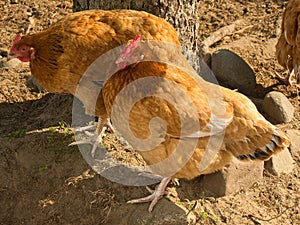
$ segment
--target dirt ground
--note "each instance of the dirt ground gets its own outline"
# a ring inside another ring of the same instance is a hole
[[[51,94],[37,88],[30,76],[29,65],[25,63],[12,68],[0,68],[0,218],[0,225],[35,224],[188,224],[183,222],[187,217],[199,224],[300,224],[300,209],[299,205],[300,189],[300,161],[295,156],[296,166],[293,173],[274,176],[265,172],[264,179],[257,182],[250,188],[231,196],[217,198],[206,196],[198,186],[200,177],[190,181],[181,180],[179,187],[169,185],[169,195],[160,201],[151,214],[147,212],[148,204],[127,205],[125,201],[148,194],[145,188],[125,186],[110,181],[93,172],[76,147],[67,147],[74,140],[70,125],[72,121],[72,96],[63,96]],[[283,129],[300,129],[300,113],[298,93],[295,88],[286,86],[274,78],[275,72],[284,73],[274,56],[275,46],[280,25],[280,20],[286,1],[276,0],[253,0],[249,1],[239,0],[202,0],[200,4],[199,19],[201,23],[199,33],[204,38],[214,31],[239,19],[243,19],[237,32],[214,45],[211,50],[229,48],[244,58],[254,69],[260,89],[252,92],[252,97],[261,98],[270,90],[278,90],[284,93],[296,108],[295,117],[289,124],[278,124]],[[70,1],[44,0],[38,1],[9,0],[0,2],[0,30],[1,36],[0,45],[2,61],[6,61],[6,53],[16,33],[34,32],[44,29],[60,18],[72,12],[72,5]],[[114,145],[117,150],[122,146]]]

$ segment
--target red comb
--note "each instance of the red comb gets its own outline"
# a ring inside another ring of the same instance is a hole
[[[16,44],[20,42],[22,38],[21,34],[17,34],[14,39],[13,43],[10,49],[10,52],[14,51],[15,49]]]
[[[127,60],[130,55],[136,47],[138,43],[141,39],[141,37],[143,36],[139,35],[132,40],[128,42],[128,45],[124,51],[122,52],[120,57],[115,62],[118,67],[123,69],[127,67],[129,64],[129,62]]]
[[[121,53],[121,57],[125,57],[124,58],[128,56],[135,48],[137,44],[141,39],[141,35],[137,35],[139,36],[136,36],[126,48],[122,54]]]
[[[15,38],[14,39],[14,43],[15,43],[19,42],[22,38],[21,34],[17,34]]]

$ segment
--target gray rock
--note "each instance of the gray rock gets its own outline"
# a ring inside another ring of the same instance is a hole
[[[19,60],[20,59],[14,58],[8,61],[4,64],[5,67],[12,68],[17,66],[22,62]]]
[[[251,161],[247,162],[241,162],[234,157],[230,164],[225,167],[221,170],[215,173],[206,175],[204,177],[202,186],[205,191],[210,194],[217,196],[224,196],[234,194],[240,191],[241,189],[250,187],[255,182],[263,178],[263,174],[264,164],[263,162],[255,162]]]
[[[272,91],[267,94],[264,99],[263,104],[263,110],[273,119],[277,122],[280,123],[284,123],[289,122],[293,119],[294,113],[294,108],[287,98],[283,93],[275,91]]]
[[[279,175],[283,173],[287,173],[288,174],[292,172],[294,168],[294,163],[295,163],[288,149],[286,147],[286,149],[282,151],[275,155],[273,155],[271,159],[265,162],[265,169],[267,170],[274,175],[278,176]]]
[[[291,153],[294,157],[300,161],[300,130],[287,130],[287,133],[291,140],[291,143],[290,147]]]
[[[4,61],[2,60],[0,60],[0,68],[3,68],[4,66]]]
[[[249,90],[256,88],[256,80],[254,72],[250,66],[239,56],[233,52],[229,50],[222,49],[217,51],[212,54],[211,63],[211,67],[213,72],[218,80],[223,84],[233,89],[237,89],[241,92],[245,93],[249,93]]]

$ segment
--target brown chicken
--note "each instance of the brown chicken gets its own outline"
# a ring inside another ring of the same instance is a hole
[[[276,56],[279,63],[281,65],[289,70],[289,74],[287,80],[288,84],[297,86],[300,91],[300,88],[300,55],[300,37],[299,33],[300,29],[300,0],[290,0],[288,3],[286,8],[284,12],[281,27],[281,34],[278,40],[276,47]]]
[[[115,127],[142,156],[154,174],[162,175],[163,179],[149,197],[129,201],[128,203],[151,202],[149,212],[162,196],[169,181],[173,178],[184,178],[191,179],[202,174],[208,174],[220,169],[227,164],[235,157],[243,161],[252,160],[268,160],[271,156],[287,147],[290,143],[289,139],[285,134],[270,123],[258,112],[254,104],[245,96],[235,91],[204,81],[199,75],[194,75],[184,56],[173,46],[147,41],[142,41],[133,47],[129,45],[130,53],[126,58],[122,57],[122,61],[128,66],[109,77],[102,90],[102,95],[107,112],[111,117]],[[97,79],[97,73],[89,74],[87,71],[87,78],[91,83],[85,82],[85,85],[92,87]],[[119,59],[112,63],[120,62]]]
[[[115,127],[124,137],[144,158],[152,172],[163,177],[162,181],[151,195],[145,198],[129,201],[129,203],[146,202],[151,201],[149,211],[151,211],[156,203],[162,196],[169,181],[173,178],[193,178],[201,174],[211,173],[221,168],[229,162],[233,156],[241,160],[267,160],[274,154],[289,145],[289,138],[260,115],[252,102],[242,94],[207,82],[197,75],[192,75],[193,71],[180,51],[179,44],[175,30],[163,20],[146,13],[124,10],[119,11],[91,11],[72,14],[43,32],[21,38],[17,37],[10,52],[23,61],[30,61],[32,73],[45,88],[58,93],[71,93],[77,95],[84,104],[88,112],[105,118],[112,118]],[[100,55],[120,45],[127,43],[131,42],[123,52],[112,52],[111,57],[104,58],[104,67],[97,68],[95,63],[88,67]],[[106,80],[98,77],[99,73],[110,71],[112,67],[120,68]],[[172,45],[163,44],[162,41],[176,44]],[[96,91],[100,89],[100,95]],[[153,42],[148,39],[160,42]]]
[[[51,92],[63,94],[71,94],[76,95],[77,86],[81,78],[91,63],[101,55],[118,46],[125,44],[130,40],[141,34],[144,40],[145,39],[167,42],[179,45],[178,35],[174,28],[164,20],[148,13],[139,11],[129,10],[114,10],[110,11],[96,10],[92,10],[74,13],[67,16],[56,23],[46,30],[22,37],[17,35],[11,48],[9,53],[10,57],[16,57],[25,62],[30,62],[31,73],[44,88]],[[107,116],[105,108],[100,98],[96,107],[88,107],[86,102],[83,102],[86,108],[87,114],[96,115],[100,117],[97,130],[100,135],[100,140],[104,131],[102,128],[106,126],[113,129]],[[82,101],[84,97],[79,95],[78,98]]]

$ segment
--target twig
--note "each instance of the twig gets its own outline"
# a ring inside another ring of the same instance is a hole
[[[251,25],[244,27],[239,30],[235,32],[234,33],[234,34],[238,34],[242,33],[249,28],[252,28],[253,26],[254,25]]]
[[[237,25],[241,23],[244,20],[236,20],[235,22],[229,25],[225,26],[210,34],[210,36],[203,41],[202,41],[201,45],[202,44],[209,47],[215,43],[223,39],[225,36],[233,34],[235,30]]]
[[[235,22],[229,25],[225,26],[210,34],[210,36],[205,39],[205,40],[201,42],[200,47],[200,55],[209,66],[210,64],[210,59],[211,55],[209,49],[210,46],[217,42],[221,40],[226,36],[231,35],[235,33],[236,26],[242,23],[244,21],[242,20],[236,20]],[[236,31],[240,33],[252,26],[248,26],[244,28],[238,31]]]

